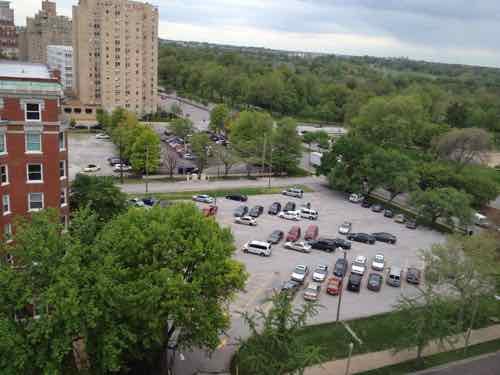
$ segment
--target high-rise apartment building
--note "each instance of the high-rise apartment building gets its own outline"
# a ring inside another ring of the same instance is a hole
[[[51,70],[59,70],[62,84],[63,88],[66,93],[72,93],[73,87],[73,50],[71,46],[49,45],[47,48],[47,64]]]
[[[10,8],[10,3],[7,1],[0,1],[0,51],[3,56],[11,58],[18,56],[18,50],[17,31],[16,27],[14,23],[14,10]]]
[[[68,162],[66,125],[61,122],[60,113],[60,103],[63,93],[59,78],[50,74],[46,65],[7,61],[0,61],[0,195],[1,203],[0,226],[0,237],[9,241],[15,228],[15,217],[20,216],[27,216],[31,213],[50,207],[58,209],[62,222],[67,223],[69,210],[68,205]]]
[[[82,105],[97,105],[108,111],[121,107],[139,114],[156,112],[158,103],[157,87],[158,45],[158,9],[150,4],[126,0],[79,0],[78,5],[73,7],[73,42],[74,64],[74,90]]]
[[[72,45],[72,22],[68,17],[57,15],[55,2],[42,0],[42,9],[32,18],[27,16],[26,23],[26,27],[20,32],[18,37],[20,53],[20,59],[31,62],[47,64],[47,45]]]

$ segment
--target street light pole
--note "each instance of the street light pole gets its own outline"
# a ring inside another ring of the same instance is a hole
[[[122,129],[120,129],[119,132],[119,146],[120,170],[120,179],[122,185],[124,183],[123,172],[123,153],[122,134]]]
[[[345,271],[342,276],[342,280],[340,289],[339,294],[338,304],[337,309],[336,322],[338,323],[340,319],[340,313],[342,297],[344,287],[343,283],[344,285]],[[343,254],[344,252],[344,264],[346,264],[347,260],[347,253],[344,249]]]
[[[348,359],[347,359],[345,375],[349,375],[350,371],[350,366],[352,354],[353,349],[354,345],[354,344],[352,341],[349,345]]]
[[[148,170],[149,170],[148,166],[149,158],[149,147],[150,146],[146,145],[146,159],[145,168],[146,178],[145,189],[146,195],[148,194],[148,190],[149,174]]]

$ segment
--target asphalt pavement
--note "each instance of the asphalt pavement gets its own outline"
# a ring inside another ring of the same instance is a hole
[[[500,375],[500,351],[497,352],[492,354],[488,354],[475,358],[467,359],[442,366],[414,373],[412,375]]]

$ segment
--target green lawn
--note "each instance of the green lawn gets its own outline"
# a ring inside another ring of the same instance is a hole
[[[362,375],[403,375],[414,371],[421,370],[468,358],[477,356],[488,353],[492,353],[500,350],[500,340],[495,340],[484,343],[475,345],[469,347],[466,353],[461,349],[429,356],[424,358],[422,363],[418,363],[414,360],[405,362],[395,365],[389,366],[374,370],[367,371],[359,374]]]
[[[297,185],[292,186],[278,187],[246,187],[230,189],[203,190],[197,191],[188,191],[165,193],[153,193],[150,195],[158,199],[167,200],[176,200],[191,199],[192,195],[205,194],[218,198],[223,197],[229,194],[236,193],[242,194],[250,196],[253,195],[274,194],[278,194],[289,187],[296,187],[301,189],[305,192],[312,192],[313,190],[307,186]],[[138,194],[132,194],[135,196]]]

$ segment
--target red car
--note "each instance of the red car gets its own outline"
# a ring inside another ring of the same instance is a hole
[[[338,295],[340,290],[342,289],[342,278],[334,277],[330,277],[328,280],[326,292],[331,295]]]
[[[318,234],[319,230],[317,225],[309,225],[307,228],[304,238],[306,241],[315,240],[318,236]]]
[[[288,233],[286,239],[287,242],[294,242],[298,240],[300,238],[301,234],[301,228],[298,226],[292,226],[292,227]]]
[[[204,207],[203,209],[203,213],[205,217],[215,216],[217,214],[218,208],[217,206],[211,205],[208,207]]]

